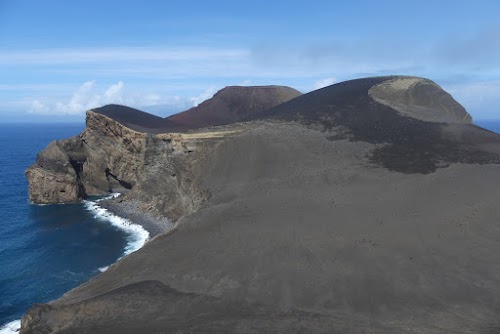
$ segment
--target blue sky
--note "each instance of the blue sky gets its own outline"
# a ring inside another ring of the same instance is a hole
[[[452,94],[477,119],[500,119],[500,1],[331,1],[146,1],[112,1],[0,0],[0,122],[21,121],[82,121],[87,109],[110,103],[121,103],[163,115],[186,109],[212,96],[217,90],[229,85],[287,85],[305,92],[336,82],[360,77],[393,74],[417,75],[432,79]]]

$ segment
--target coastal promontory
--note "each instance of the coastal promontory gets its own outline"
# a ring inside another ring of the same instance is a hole
[[[431,80],[406,75],[357,79],[336,84],[302,95],[289,87],[228,87],[194,109],[164,119],[129,107],[112,105],[87,111],[87,128],[78,136],[50,144],[27,171],[31,201],[38,203],[75,202],[90,195],[123,194],[110,202],[116,206],[138,203],[137,211],[173,220],[176,226],[110,267],[107,271],[50,303],[34,305],[23,318],[21,333],[443,333],[496,333],[500,328],[500,230],[498,226],[500,189],[492,180],[500,179],[500,135],[473,125],[471,116],[454,98]]]

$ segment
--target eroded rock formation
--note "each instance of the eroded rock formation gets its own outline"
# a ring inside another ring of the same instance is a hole
[[[193,133],[189,134],[171,133],[153,135],[134,131],[114,120],[95,111],[87,112],[86,128],[80,135],[64,140],[54,141],[38,155],[37,162],[26,171],[30,186],[29,191],[31,201],[37,203],[51,203],[74,202],[89,196],[96,196],[119,192],[128,195],[129,199],[141,200],[145,208],[166,216],[175,219],[199,206],[210,195],[202,189],[197,189],[196,161],[210,152],[211,147],[224,137],[241,131],[238,126],[227,129],[221,129],[201,134]]]
[[[129,197],[144,202],[146,207],[171,218],[177,218],[196,207],[210,195],[202,189],[196,189],[195,161],[210,153],[210,147],[224,137],[239,131],[241,127],[215,128],[203,134],[185,133],[187,129],[225,124],[246,119],[252,115],[257,115],[274,106],[300,95],[298,91],[288,87],[277,86],[233,87],[222,89],[213,98],[199,106],[182,113],[182,121],[175,118],[165,119],[125,106],[111,105],[87,111],[86,128],[80,135],[64,140],[55,141],[39,154],[36,162],[25,172],[29,182],[30,200],[35,203],[51,203],[74,202],[89,196],[96,196],[108,194],[112,192],[129,193]],[[236,112],[231,108],[238,106]]]

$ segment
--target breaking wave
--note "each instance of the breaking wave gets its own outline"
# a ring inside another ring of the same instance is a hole
[[[127,244],[125,248],[123,256],[125,256],[140,249],[146,242],[150,236],[149,232],[140,225],[132,223],[130,220],[115,215],[99,205],[99,201],[118,197],[120,194],[112,194],[111,196],[96,200],[83,200],[86,209],[93,214],[96,220],[111,224],[119,229],[124,231],[127,235]],[[105,271],[108,267],[98,268],[101,272]]]
[[[1,327],[0,328],[0,334],[16,334],[19,332],[21,325],[21,321],[19,320],[15,320],[5,324]]]

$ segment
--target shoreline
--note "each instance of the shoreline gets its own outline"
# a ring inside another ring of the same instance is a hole
[[[120,194],[116,197],[104,199],[98,202],[97,205],[105,209],[110,213],[116,216],[129,221],[133,224],[139,225],[146,230],[149,234],[148,240],[152,240],[156,236],[167,232],[174,227],[175,223],[165,217],[160,217],[144,211],[140,208],[140,202],[133,200],[123,200]]]
[[[110,196],[98,199],[88,199],[81,202],[85,207],[85,209],[93,213],[94,219],[101,220],[107,224],[111,224],[127,234],[129,241],[123,250],[123,254],[114,262],[105,267],[97,268],[101,273],[105,271],[124,257],[140,249],[149,241],[159,235],[167,232],[173,228],[175,223],[166,218],[153,215],[140,209],[140,205],[138,201],[130,200],[123,200],[122,194],[111,194]],[[15,319],[6,323],[0,324],[0,334],[16,334],[20,329],[21,319]],[[59,205],[68,203],[52,203],[50,204],[36,204],[39,205]],[[78,286],[85,283],[81,282]]]
[[[14,334],[19,333],[19,331],[21,327],[21,319],[16,319],[1,325],[0,326],[0,334]]]

